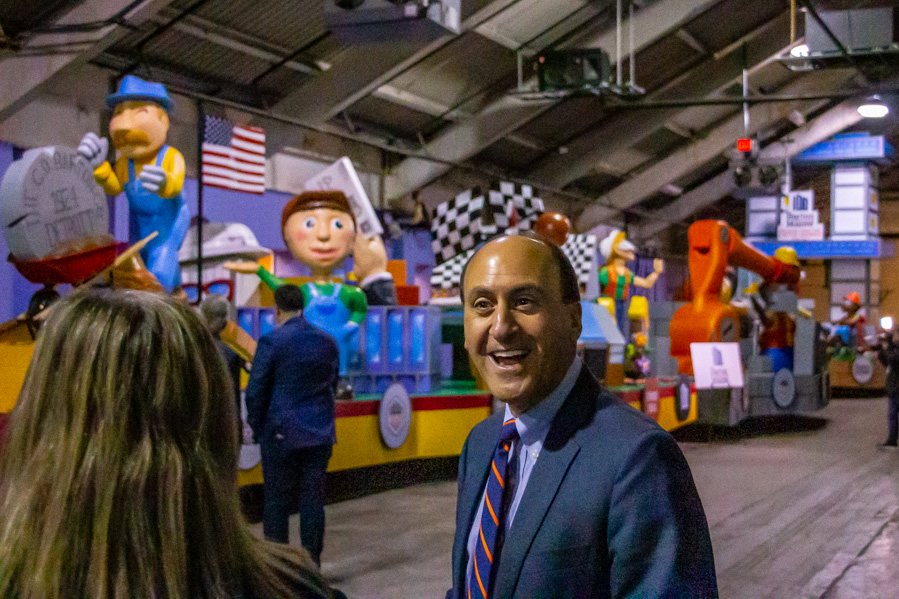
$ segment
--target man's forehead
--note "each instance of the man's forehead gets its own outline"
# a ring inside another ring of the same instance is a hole
[[[478,287],[517,287],[527,284],[533,284],[542,288],[551,288],[558,283],[558,277],[553,268],[554,264],[550,252],[538,242],[524,238],[507,238],[496,242],[492,242],[484,247],[473,256],[466,270],[465,283],[465,291]]]

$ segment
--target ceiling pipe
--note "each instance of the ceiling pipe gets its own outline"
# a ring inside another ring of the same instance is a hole
[[[634,32],[634,6],[633,2],[629,2],[629,85],[632,89],[636,87],[635,68]]]
[[[796,35],[796,0],[790,0],[790,43],[791,45],[795,43]]]
[[[619,90],[623,87],[622,58],[622,4],[623,0],[616,0],[616,85]]]
[[[899,86],[888,86],[861,90],[860,89],[817,94],[761,95],[721,97],[717,98],[699,97],[685,98],[673,100],[647,101],[626,101],[610,98],[607,107],[617,109],[642,109],[647,110],[673,108],[685,108],[705,106],[732,105],[775,103],[790,102],[810,100],[836,100],[872,94],[888,94],[899,93]]]

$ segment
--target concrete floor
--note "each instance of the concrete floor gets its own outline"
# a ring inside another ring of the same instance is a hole
[[[729,598],[795,597],[858,598],[896,598],[899,573],[899,453],[875,448],[885,435],[886,402],[882,400],[836,400],[812,418],[793,422],[786,433],[761,426],[745,429],[742,438],[680,443],[689,462],[710,524],[721,596]],[[450,583],[450,558],[454,524],[456,485],[451,481],[392,491],[329,506],[323,566],[325,577],[352,598],[442,598]],[[295,516],[290,529],[294,543],[298,535]]]

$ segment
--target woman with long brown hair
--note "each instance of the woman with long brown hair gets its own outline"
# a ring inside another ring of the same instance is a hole
[[[31,365],[12,417],[0,460],[0,597],[22,599],[90,598],[95,599],[265,599],[287,597],[329,597],[328,589],[308,555],[256,538],[249,530],[239,510],[236,477],[238,452],[231,384],[209,332],[191,309],[162,296],[138,291],[93,290],[77,293],[54,306],[39,335]]]

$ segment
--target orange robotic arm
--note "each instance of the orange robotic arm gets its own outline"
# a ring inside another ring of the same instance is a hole
[[[690,279],[693,296],[692,301],[675,312],[670,325],[671,355],[678,360],[678,371],[683,374],[693,374],[690,346],[693,342],[738,341],[740,333],[738,312],[733,307],[720,301],[720,291],[726,268],[728,264],[748,269],[762,276],[765,281],[777,283],[796,284],[800,277],[800,269],[765,255],[745,243],[736,231],[724,222],[707,220],[694,223],[688,230]]]

